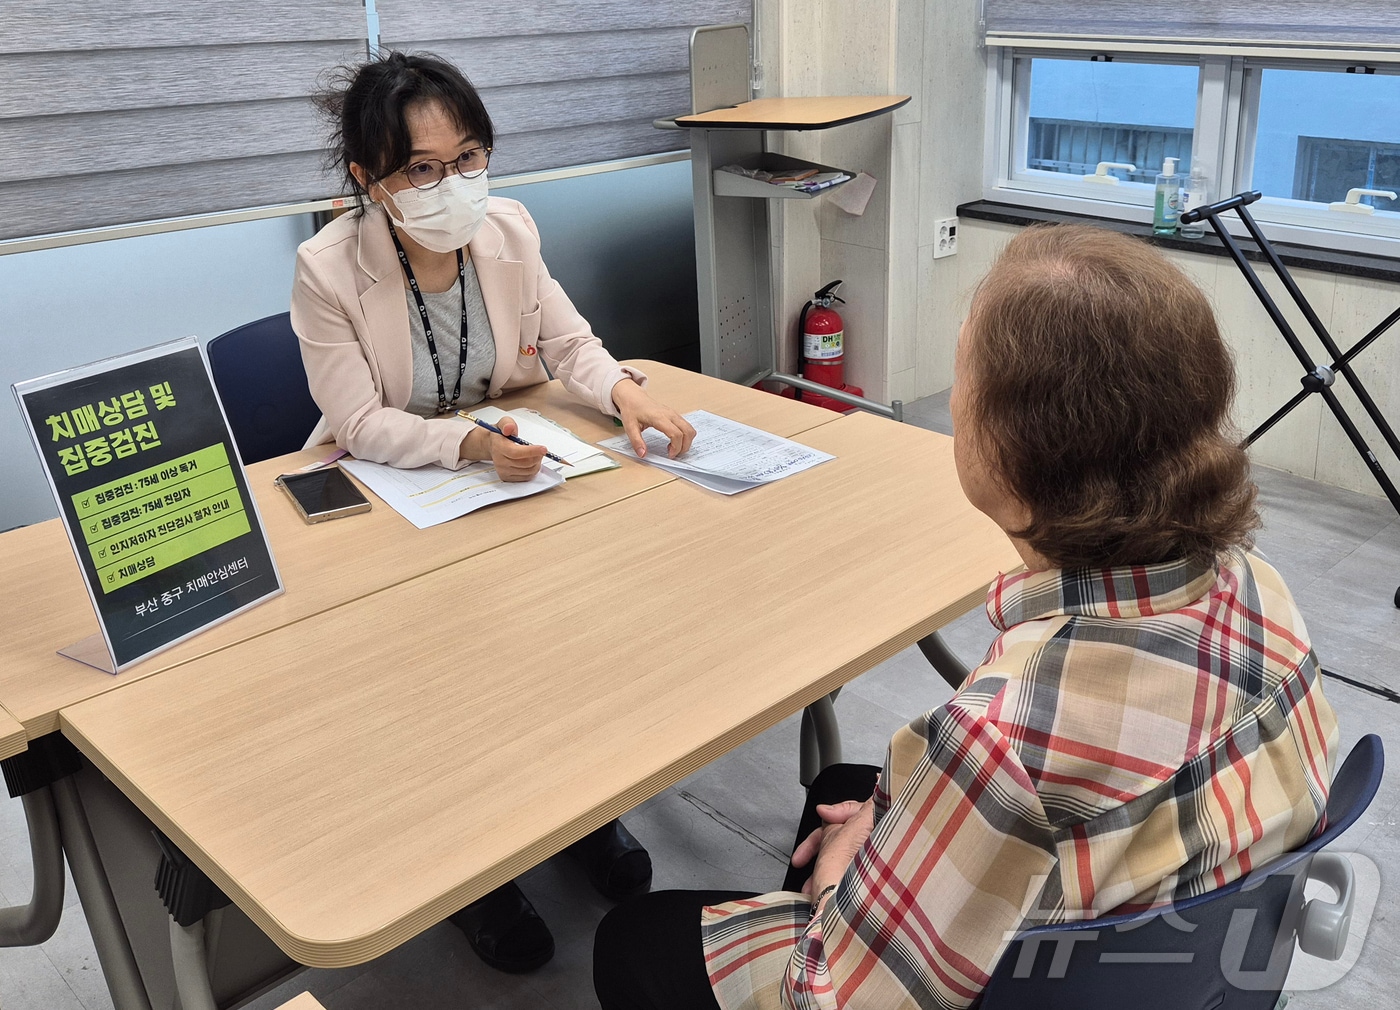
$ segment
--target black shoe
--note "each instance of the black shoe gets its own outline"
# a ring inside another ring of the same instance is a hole
[[[550,960],[554,953],[554,941],[548,928],[518,886],[512,880],[450,916],[448,920],[463,931],[476,954],[490,967],[506,973],[523,973],[537,969]]]
[[[650,891],[653,873],[651,859],[645,848],[623,825],[620,820],[613,820],[573,844],[569,850],[582,864],[593,886],[604,896],[614,901],[620,901]]]

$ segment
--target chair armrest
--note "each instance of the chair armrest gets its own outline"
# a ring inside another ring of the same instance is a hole
[[[1321,851],[1312,858],[1308,871],[1308,879],[1325,884],[1335,892],[1337,899],[1328,903],[1317,897],[1306,902],[1298,935],[1298,944],[1304,952],[1323,959],[1335,961],[1341,958],[1346,946],[1355,896],[1355,881],[1353,868],[1344,854]]]

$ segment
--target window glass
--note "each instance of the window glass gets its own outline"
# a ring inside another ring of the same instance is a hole
[[[1262,73],[1252,186],[1268,196],[1320,202],[1343,201],[1351,188],[1400,190],[1400,76],[1318,71],[1264,69]],[[1386,210],[1400,210],[1400,203],[1381,197],[1363,197],[1362,202]]]
[[[1077,175],[1092,174],[1100,161],[1134,164],[1137,171],[1113,170],[1120,179],[1151,184],[1168,156],[1179,159],[1178,172],[1189,173],[1199,74],[1198,66],[1033,58],[1031,64],[1028,135],[1025,169]]]

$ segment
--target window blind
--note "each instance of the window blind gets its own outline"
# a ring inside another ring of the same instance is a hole
[[[1376,59],[1400,60],[1400,23],[1391,7],[1368,0],[1175,0],[1168,4],[1150,4],[1135,0],[983,0],[987,44],[1005,46],[1060,46],[1070,48],[1106,48],[1111,42],[1126,42],[1136,47],[1166,50],[1199,49],[1245,54],[1283,53],[1323,57],[1374,54]]]
[[[454,61],[477,87],[497,129],[491,173],[497,175],[537,171],[686,148],[689,137],[685,131],[660,131],[651,126],[653,119],[690,111],[688,35],[696,25],[752,22],[752,0],[542,0],[517,6],[490,0],[377,0],[381,46],[408,52],[429,51]]]
[[[339,183],[322,168],[325,131],[308,102],[320,74],[337,63],[363,58],[367,40],[364,0],[179,0],[49,0],[0,0],[0,208],[0,240],[335,196]]]

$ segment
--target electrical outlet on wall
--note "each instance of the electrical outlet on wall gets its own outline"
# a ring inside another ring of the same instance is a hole
[[[933,255],[935,259],[953,255],[957,252],[958,219],[955,217],[938,220],[935,224],[936,241]]]

